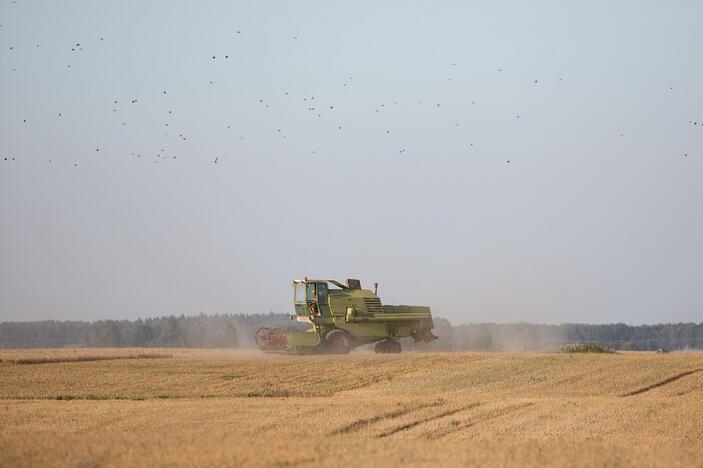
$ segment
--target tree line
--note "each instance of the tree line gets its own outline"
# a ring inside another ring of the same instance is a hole
[[[173,316],[133,320],[64,321],[0,322],[0,345],[6,348],[64,347],[71,346],[94,347],[178,347],[201,348],[234,348],[254,346],[254,333],[261,326],[288,328],[301,325],[290,321],[288,314],[270,314]],[[411,339],[403,340],[404,349],[447,351],[467,351],[474,350],[491,351],[534,350],[556,348],[567,343],[594,343],[621,350],[666,350],[703,349],[703,323],[681,323],[633,326],[619,323],[598,325],[584,324],[570,324],[550,325],[524,323],[505,324],[485,323],[452,325],[447,319],[435,318],[433,333],[441,338],[428,344],[414,344]]]
[[[133,320],[66,321],[0,322],[0,344],[6,348],[66,347],[74,346],[89,347],[177,347],[200,348],[227,348],[248,347],[253,345],[253,335],[258,327],[268,323],[272,326],[289,326],[288,314],[269,314],[239,315],[224,315],[170,316]]]
[[[551,349],[573,343],[585,343],[602,345],[617,350],[662,350],[667,351],[691,349],[703,349],[703,323],[676,323],[649,325],[605,324],[579,324],[569,323],[556,325],[534,324],[524,322],[508,324],[482,323],[453,325],[444,319],[435,318],[433,333],[442,338],[422,347],[435,350],[452,351],[486,350],[491,351],[509,351]]]

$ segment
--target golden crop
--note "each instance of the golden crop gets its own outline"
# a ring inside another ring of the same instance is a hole
[[[0,356],[0,466],[118,466],[175,465],[236,466],[268,465],[385,466],[414,465],[439,466],[472,464],[526,466],[703,466],[703,354],[415,353],[382,356],[358,351],[348,356],[271,356],[256,351],[119,349],[79,350],[4,351]]]

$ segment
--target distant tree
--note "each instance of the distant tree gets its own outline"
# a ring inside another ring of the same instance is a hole
[[[97,323],[97,329],[95,345],[97,346],[112,347],[118,347],[123,345],[123,341],[121,331],[118,323],[112,320],[107,320],[105,321],[101,321]]]
[[[127,342],[129,346],[146,347],[151,346],[154,338],[154,332],[143,320],[139,319],[135,322],[129,327]]]
[[[476,349],[489,351],[494,349],[493,339],[492,335],[485,324],[481,324],[476,339],[475,345]]]
[[[184,346],[184,335],[178,321],[173,315],[160,320],[158,330],[155,338],[153,342],[155,346],[168,347],[180,347]]]

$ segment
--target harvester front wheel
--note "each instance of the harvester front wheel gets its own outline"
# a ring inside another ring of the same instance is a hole
[[[349,338],[345,332],[341,330],[333,330],[326,335],[325,340],[325,352],[331,354],[348,354],[351,348],[351,346]]]

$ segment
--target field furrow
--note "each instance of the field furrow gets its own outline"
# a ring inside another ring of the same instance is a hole
[[[400,432],[408,431],[421,425],[435,421],[439,419],[444,418],[475,407],[481,403],[473,403],[471,404],[462,406],[458,408],[442,411],[431,416],[409,422],[392,428],[377,435],[378,438],[384,438]]]
[[[697,369],[689,371],[683,372],[670,377],[663,380],[622,395],[624,397],[632,396],[641,394],[660,387],[667,385],[680,379],[687,376],[694,374],[698,372],[703,371],[703,369]]]

